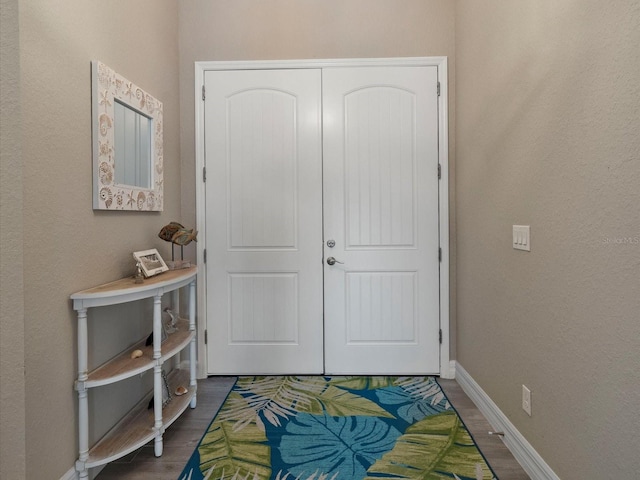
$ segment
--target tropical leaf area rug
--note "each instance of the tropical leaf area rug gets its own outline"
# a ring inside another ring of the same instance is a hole
[[[181,474],[178,480],[361,480],[409,479],[432,480],[490,480],[496,477],[435,379],[431,377],[267,376],[239,378]]]

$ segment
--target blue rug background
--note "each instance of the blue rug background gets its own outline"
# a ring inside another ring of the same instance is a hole
[[[266,439],[256,442],[260,452],[268,448],[268,461],[261,460],[261,468],[244,467],[241,462],[229,462],[223,472],[216,462],[201,464],[201,453],[209,455],[205,434],[178,479],[183,480],[257,479],[272,480],[315,480],[409,478],[406,465],[397,465],[402,473],[392,474],[396,464],[384,460],[383,456],[394,449],[399,438],[406,441],[411,431],[410,427],[418,422],[434,420],[436,427],[440,419],[450,421],[454,415],[461,425],[463,436],[458,438],[453,453],[465,461],[462,457],[471,455],[476,468],[482,468],[482,479],[496,479],[494,474],[434,378],[430,377],[240,377],[207,430],[225,423],[237,426],[242,423],[235,420],[235,414],[249,412],[255,417],[250,420],[251,429],[262,428]],[[251,387],[252,381],[277,383],[278,379],[313,380],[317,384],[302,393],[323,400],[329,386],[334,400],[337,391],[342,404],[380,410],[366,411],[361,415],[353,415],[337,412],[327,413],[328,400],[320,409],[311,409],[303,402],[298,403],[292,394],[271,404]],[[454,473],[441,465],[428,479],[445,479],[476,480],[476,474],[469,475],[471,466]],[[225,442],[213,441],[214,451]],[[427,435],[421,435],[420,442],[428,442]],[[254,457],[249,451],[246,456],[253,461]],[[414,443],[408,442],[408,447],[413,449]],[[435,440],[441,441],[442,435],[438,435]],[[414,455],[420,459],[421,451]],[[433,433],[442,434],[437,428]],[[216,470],[208,472],[214,465]]]

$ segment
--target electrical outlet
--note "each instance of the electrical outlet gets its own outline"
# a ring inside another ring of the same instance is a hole
[[[531,408],[531,392],[527,386],[523,385],[522,386],[522,407],[525,412],[530,416],[532,415]]]

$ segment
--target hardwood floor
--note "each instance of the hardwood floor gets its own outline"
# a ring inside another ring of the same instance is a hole
[[[504,444],[499,436],[487,434],[493,429],[485,418],[455,380],[437,379],[449,400],[456,410],[494,471],[498,480],[529,480],[529,477]]]
[[[97,476],[96,480],[177,480],[185,464],[203,435],[205,429],[223,402],[235,381],[234,377],[212,377],[198,381],[198,402],[195,410],[188,409],[164,434],[164,451],[161,457],[156,459],[152,442],[133,453],[107,465]],[[526,480],[530,478],[520,466],[498,436],[488,434],[491,428],[486,420],[460,387],[455,380],[438,380],[447,396],[463,420],[500,480]]]

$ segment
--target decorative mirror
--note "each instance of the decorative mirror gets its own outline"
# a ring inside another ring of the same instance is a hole
[[[104,210],[163,211],[163,106],[161,102],[102,63],[94,60],[92,68],[93,102],[92,108],[93,120],[93,209]]]

